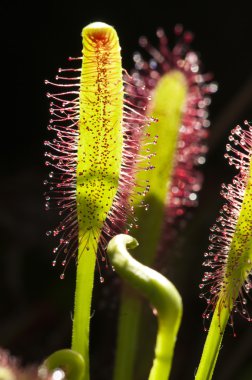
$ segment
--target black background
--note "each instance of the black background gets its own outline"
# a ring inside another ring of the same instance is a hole
[[[201,315],[205,306],[198,296],[198,285],[203,272],[201,265],[203,254],[208,244],[209,227],[213,224],[222,201],[219,195],[220,183],[229,181],[234,172],[228,166],[223,157],[228,134],[232,127],[252,115],[251,40],[251,13],[246,3],[241,1],[225,6],[220,2],[161,2],[123,1],[113,5],[109,2],[67,0],[28,3],[24,1],[1,2],[1,109],[1,149],[0,246],[0,345],[23,359],[24,363],[39,362],[52,351],[70,345],[72,300],[74,287],[74,267],[69,268],[65,281],[58,280],[58,273],[50,267],[52,242],[45,237],[45,232],[56,222],[55,216],[44,211],[43,182],[48,172],[44,165],[43,140],[48,138],[47,124],[49,116],[44,79],[53,79],[59,66],[63,66],[68,56],[80,56],[82,27],[93,21],[104,21],[116,27],[120,39],[124,66],[129,72],[132,67],[132,53],[138,49],[138,38],[145,34],[155,43],[155,31],[158,26],[164,27],[168,36],[172,36],[174,24],[181,23],[196,36],[192,47],[200,53],[206,71],[211,71],[220,88],[210,108],[211,132],[207,162],[203,169],[205,180],[198,209],[171,253],[169,276],[181,291],[184,301],[184,317],[176,349],[172,379],[192,379],[197,366],[205,337]],[[108,279],[103,286],[97,283],[93,307],[95,311],[92,321],[92,343],[91,352],[93,379],[111,379],[110,373],[113,361],[118,286],[117,281]],[[248,324],[238,319],[234,325],[238,338],[232,338],[232,329],[227,329],[214,378],[218,380],[252,379],[251,359],[252,331]]]

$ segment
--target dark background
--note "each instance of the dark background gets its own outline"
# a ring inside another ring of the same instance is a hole
[[[110,2],[62,1],[24,2],[1,2],[1,106],[1,149],[0,246],[0,345],[23,359],[24,363],[39,362],[52,351],[69,345],[71,333],[71,316],[74,286],[74,265],[68,271],[65,281],[59,281],[57,271],[50,266],[53,243],[44,233],[56,222],[55,215],[44,211],[43,182],[48,172],[44,165],[43,140],[48,138],[47,124],[49,116],[44,79],[53,79],[59,66],[63,66],[68,56],[79,56],[81,49],[81,28],[92,21],[103,21],[113,25],[117,30],[121,44],[124,67],[129,71],[132,67],[132,54],[138,47],[138,36],[147,35],[154,43],[156,27],[163,26],[168,36],[172,36],[174,25],[180,22],[196,36],[192,47],[200,53],[206,71],[211,71],[219,85],[219,89],[210,108],[211,132],[207,162],[203,169],[205,180],[201,194],[199,207],[172,251],[169,275],[181,292],[184,300],[184,316],[176,350],[172,379],[192,379],[197,366],[205,337],[201,315],[205,306],[198,296],[198,287],[203,271],[201,265],[204,250],[208,247],[209,228],[214,222],[222,201],[219,195],[220,183],[229,181],[234,172],[228,166],[223,157],[227,137],[231,128],[245,119],[251,120],[252,114],[251,98],[252,94],[251,66],[252,62],[251,37],[251,12],[245,2],[239,1],[235,5],[210,2],[157,2],[125,1],[112,6]],[[118,287],[117,280],[107,280],[104,285],[97,284],[93,307],[95,311],[92,321],[92,344],[91,351],[93,380],[110,379],[113,360]],[[218,380],[252,379],[251,354],[252,350],[252,330],[248,323],[237,319],[235,327],[238,337],[233,339],[231,329],[227,329],[214,378]]]

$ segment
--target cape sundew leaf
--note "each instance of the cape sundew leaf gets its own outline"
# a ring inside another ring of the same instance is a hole
[[[186,208],[197,205],[197,194],[201,187],[202,177],[196,166],[205,163],[207,129],[209,125],[207,108],[210,103],[209,95],[218,89],[215,84],[209,83],[210,75],[201,73],[201,64],[197,54],[191,48],[192,35],[188,32],[183,32],[182,26],[178,26],[174,29],[178,37],[175,46],[171,49],[168,44],[167,37],[162,29],[158,29],[157,34],[159,41],[159,48],[152,46],[145,36],[140,38],[140,44],[148,54],[148,60],[139,53],[134,53],[135,69],[132,76],[137,85],[136,90],[139,96],[151,96],[151,101],[147,104],[145,98],[139,100],[139,106],[146,106],[146,114],[158,119],[158,124],[150,127],[150,132],[158,136],[157,146],[150,146],[150,153],[155,151],[156,156],[152,161],[155,170],[148,172],[139,172],[138,176],[149,181],[150,191],[145,198],[150,207],[150,211],[145,217],[141,210],[137,210],[140,229],[137,238],[144,253],[143,262],[151,264],[159,246],[160,251],[165,248],[167,241],[171,241],[179,223],[185,213]]]
[[[186,101],[187,89],[187,84],[183,75],[178,70],[164,75],[159,81],[155,89],[152,93],[151,107],[148,111],[158,120],[157,125],[150,127],[150,133],[154,128],[159,137],[156,145],[150,147],[150,152],[155,153],[155,156],[152,161],[154,168],[152,171],[143,171],[138,173],[139,178],[147,180],[150,186],[150,190],[146,197],[146,201],[150,208],[148,213],[144,214],[143,208],[137,210],[137,214],[140,227],[137,237],[143,246],[142,249],[145,254],[141,259],[144,263],[148,263],[152,261],[156,251],[161,234],[165,213],[165,203],[169,189],[169,184],[173,168],[179,130],[181,124],[182,110]],[[137,198],[136,202],[140,201]]]
[[[133,219],[133,211],[130,200],[131,195],[136,191],[138,185],[135,180],[136,172],[132,170],[133,163],[138,160],[137,147],[144,126],[150,123],[150,119],[144,115],[142,110],[134,107],[134,98],[125,91],[122,73],[120,50],[117,34],[113,28],[103,23],[93,23],[83,29],[83,58],[70,58],[71,63],[82,61],[82,68],[73,68],[59,69],[60,75],[56,75],[56,80],[63,83],[45,82],[54,87],[60,88],[59,92],[46,94],[52,100],[50,111],[52,115],[48,129],[56,132],[56,138],[51,141],[46,141],[45,145],[51,148],[52,152],[45,152],[49,159],[45,164],[57,169],[49,174],[49,179],[44,182],[49,186],[49,190],[46,194],[46,208],[49,209],[51,203],[60,209],[59,215],[65,215],[62,221],[53,231],[48,231],[46,235],[60,236],[60,245],[54,248],[55,257],[52,263],[55,267],[58,258],[63,256],[62,265],[66,268],[70,259],[75,256],[78,249],[80,255],[91,250],[96,253],[98,246],[98,255],[102,261],[107,262],[104,250],[108,239],[121,230],[127,218]],[[144,167],[149,167],[148,161],[151,156],[144,153],[140,160],[145,161]],[[145,193],[147,185],[141,184],[138,193]],[[63,272],[60,278],[65,278]]]
[[[84,44],[80,90],[80,112],[77,173],[77,209],[79,229],[79,252],[82,253],[90,249],[89,245],[95,240],[97,244],[105,221],[110,210],[118,188],[122,159],[123,138],[122,131],[123,97],[123,88],[120,49],[117,35],[111,27],[106,30],[97,28],[97,24],[93,27],[83,28],[83,36]]]
[[[199,286],[202,291],[199,298],[205,298],[208,305],[203,315],[204,321],[209,319],[211,314],[213,314],[201,358],[195,378],[199,380],[212,379],[213,373],[221,346],[224,333],[227,323],[233,326],[233,310],[249,321],[252,320],[246,306],[247,301],[245,297],[252,287],[251,277],[252,269],[252,149],[252,127],[246,120],[243,126],[237,126],[232,130],[229,139],[231,144],[227,144],[225,157],[229,160],[229,165],[233,165],[240,171],[234,178],[231,184],[227,185],[223,184],[221,194],[228,201],[222,208],[216,224],[211,229],[212,233],[209,238],[211,242],[207,251],[204,255],[206,259],[203,264],[207,269]],[[234,329],[233,335],[236,336]]]
[[[50,122],[49,129],[55,132],[57,138],[44,143],[52,149],[45,155],[50,158],[45,164],[56,169],[44,183],[50,187],[46,195],[46,208],[49,209],[51,200],[60,209],[59,214],[65,216],[58,226],[52,231],[48,231],[48,235],[60,236],[59,245],[53,250],[56,255],[52,264],[55,266],[58,258],[63,256],[62,264],[64,268],[59,278],[64,279],[66,266],[72,257],[77,257],[77,270],[72,345],[72,349],[83,355],[86,370],[85,379],[89,379],[89,362],[88,357],[90,312],[95,264],[97,261],[100,274],[100,281],[104,283],[104,278],[101,274],[99,258],[107,265],[105,250],[108,239],[121,230],[128,218],[134,219],[131,197],[134,197],[134,189],[137,185],[135,179],[136,171],[131,170],[134,162],[138,161],[138,151],[139,137],[143,138],[142,128],[151,122],[139,107],[135,110],[134,99],[124,89],[119,41],[115,28],[100,22],[95,22],[84,28],[82,33],[83,41],[83,57],[69,59],[74,62],[82,61],[82,68],[59,69],[60,75],[56,75],[56,81],[60,80],[62,83],[46,82],[60,90],[56,93],[48,93],[47,96],[52,99],[50,111],[52,115]],[[146,192],[146,184],[141,184],[140,194]],[[148,168],[151,155],[145,156]]]
[[[200,288],[203,290],[199,297],[206,298],[208,305],[203,317],[208,319],[211,313],[215,308],[218,303],[219,314],[222,308],[226,308],[231,312],[234,306],[234,310],[240,312],[242,316],[250,320],[249,314],[246,308],[247,301],[245,296],[252,287],[252,283],[250,278],[252,267],[252,159],[252,128],[247,121],[243,126],[238,126],[232,130],[231,136],[229,138],[231,144],[227,144],[227,152],[224,156],[229,159],[229,163],[239,169],[239,173],[234,178],[231,184],[227,185],[223,184],[221,194],[228,201],[222,208],[216,224],[211,229],[209,250],[205,254],[204,266],[209,268],[209,271],[205,272]]]

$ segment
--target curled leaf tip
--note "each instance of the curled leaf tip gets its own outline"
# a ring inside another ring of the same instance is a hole
[[[109,241],[108,248],[107,246],[108,253],[112,255],[117,250],[116,247],[119,246],[122,248],[125,247],[129,249],[133,249],[137,247],[139,244],[137,240],[131,236],[127,234],[119,234]]]
[[[44,362],[40,369],[40,373],[47,372],[52,373],[57,370],[58,372],[58,377],[60,380],[60,370],[62,373],[62,380],[85,380],[84,376],[85,370],[85,363],[83,357],[79,353],[69,349],[62,349],[55,352],[48,357]]]
[[[180,295],[174,285],[166,278],[156,271],[142,264],[131,256],[126,248],[135,248],[138,244],[136,240],[130,236],[126,235],[117,235],[108,243],[108,252],[116,271],[133,287],[146,297],[154,310],[154,314],[158,317],[158,331],[153,364],[148,380],[167,380],[170,372],[174,347],[176,340],[178,330],[180,325],[182,312],[182,303]]]
[[[111,26],[105,23],[101,22],[95,22],[90,24],[83,28],[82,32],[82,36],[85,40],[88,47],[88,44],[95,44],[98,42],[102,42],[103,44],[110,43],[114,43],[115,45],[116,46],[116,42],[118,41],[118,37],[115,29]],[[121,49],[117,46],[116,48],[120,50]]]

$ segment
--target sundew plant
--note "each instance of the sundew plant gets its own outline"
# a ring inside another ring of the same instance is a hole
[[[83,50],[80,57],[69,59],[68,66],[59,69],[55,79],[46,80],[50,110],[49,130],[52,137],[45,142],[48,177],[45,181],[45,210],[56,209],[62,220],[45,234],[55,240],[52,264],[63,285],[70,265],[76,266],[76,284],[73,302],[72,335],[71,347],[52,352],[38,368],[24,369],[4,351],[0,351],[0,380],[95,380],[95,369],[90,371],[90,327],[92,295],[96,276],[100,279],[96,286],[106,286],[106,277],[111,273],[121,279],[120,304],[118,315],[117,338],[113,360],[113,380],[168,380],[170,376],[183,310],[183,300],[177,288],[167,277],[167,255],[172,253],[171,247],[184,231],[188,210],[196,207],[203,179],[200,167],[206,160],[209,120],[208,109],[212,95],[217,89],[211,75],[204,72],[198,55],[192,48],[192,35],[179,25],[175,27],[175,43],[171,46],[163,29],[157,30],[158,46],[153,46],[145,36],[140,38],[141,51],[133,54],[134,68],[129,73],[122,68],[121,48],[116,29],[102,22],[93,22],[82,29]],[[214,378],[214,370],[228,323],[235,336],[234,314],[251,322],[247,306],[249,293],[252,286],[252,126],[246,121],[231,130],[225,156],[229,164],[238,171],[231,184],[223,184],[221,194],[225,201],[215,224],[211,227],[210,244],[204,255],[202,280],[199,285],[199,300],[204,299],[207,303],[203,315],[202,334],[206,333],[206,340],[199,363],[195,363],[195,380],[209,380]],[[144,320],[143,303],[148,303],[157,323],[155,344],[143,330],[149,324]],[[152,352],[153,359],[150,363],[145,351]]]
[[[120,50],[117,34],[113,28],[103,23],[93,23],[83,29],[83,53],[81,69],[60,69],[61,73],[77,72],[77,76],[56,76],[62,83],[45,82],[60,90],[46,95],[52,100],[51,109],[52,117],[49,128],[56,132],[57,140],[49,141],[45,143],[53,153],[45,153],[51,159],[45,164],[56,169],[58,174],[51,172],[49,176],[55,178],[47,184],[51,187],[47,195],[47,208],[50,202],[55,200],[60,209],[66,215],[60,225],[53,230],[53,235],[60,235],[59,246],[54,249],[56,256],[52,263],[55,267],[58,257],[63,254],[61,279],[62,279],[69,260],[76,256],[77,266],[76,290],[73,325],[72,348],[84,356],[86,367],[86,378],[88,378],[88,345],[90,312],[95,265],[96,261],[101,274],[100,262],[108,265],[105,250],[108,240],[123,227],[127,217],[135,221],[130,201],[133,192],[139,186],[135,182],[135,172],[142,159],[138,155],[138,145],[143,138],[141,129],[150,122],[149,118],[141,113],[141,109],[135,109],[130,97],[124,95]],[[146,192],[149,188],[142,183],[137,194]],[[62,126],[62,122],[67,122],[67,126]],[[105,279],[100,274],[100,282]],[[152,155],[147,155],[146,162]],[[147,166],[141,170],[151,168]],[[136,168],[132,169],[134,163]]]

